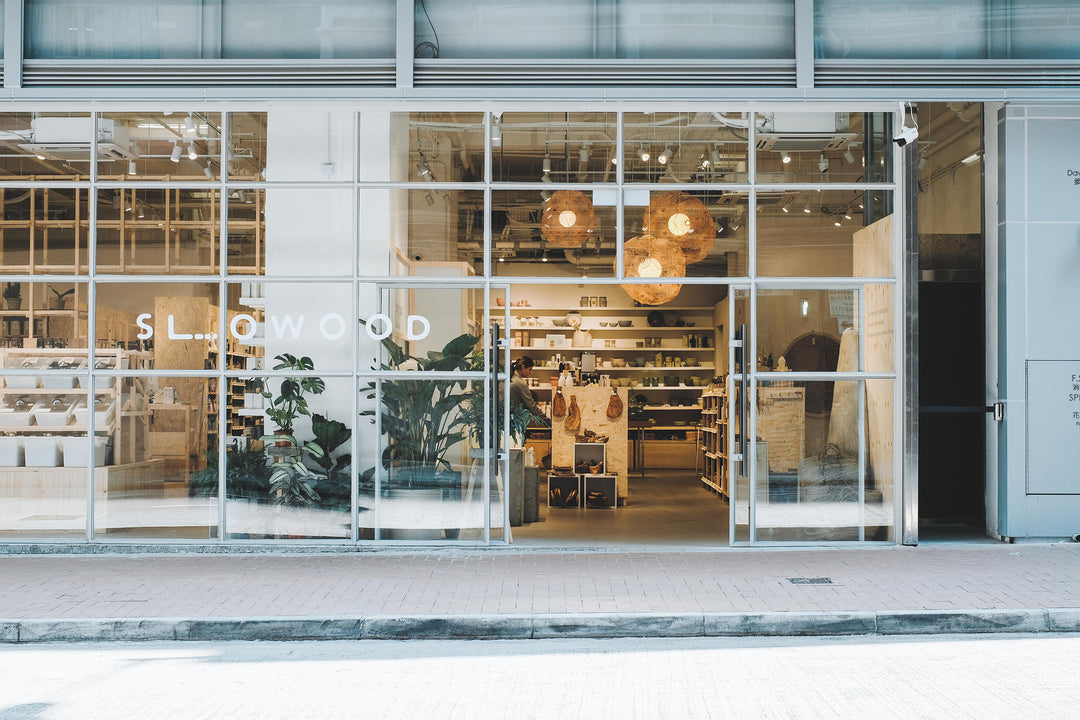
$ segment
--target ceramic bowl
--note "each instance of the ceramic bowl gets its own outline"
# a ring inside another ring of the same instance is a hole
[[[621,320],[619,321],[618,322],[618,326],[621,327],[630,327],[632,324],[632,320]]]

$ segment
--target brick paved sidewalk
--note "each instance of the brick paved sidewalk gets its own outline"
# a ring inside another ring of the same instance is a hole
[[[0,556],[0,621],[117,619],[310,618],[523,616],[546,614],[836,613],[902,611],[1046,610],[1052,608],[1080,608],[1080,543],[1003,545],[989,544],[795,550],[736,550],[712,552],[588,552],[556,553],[507,549],[483,550],[386,551],[340,554],[16,555]],[[829,584],[795,584],[790,578],[829,578]]]

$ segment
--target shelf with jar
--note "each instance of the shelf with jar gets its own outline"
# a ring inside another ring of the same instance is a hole
[[[113,465],[146,460],[146,439],[151,419],[145,378],[103,374],[96,377],[93,402],[93,424],[91,428],[88,353],[86,349],[59,348],[0,349],[0,365],[6,371],[0,393],[0,433],[5,457],[40,466],[56,466],[62,463],[66,453],[85,454],[85,446],[78,445],[78,436],[91,432],[102,438],[101,454],[109,437],[113,440]],[[95,350],[95,369],[111,373],[131,369],[147,369],[150,365],[151,353],[116,349]],[[104,455],[95,459],[100,464],[104,463]],[[73,464],[86,465],[84,459]]]

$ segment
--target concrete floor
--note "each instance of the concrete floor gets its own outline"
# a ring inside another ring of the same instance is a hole
[[[631,473],[629,479],[629,497],[626,505],[614,510],[600,509],[547,508],[546,504],[547,492],[546,482],[541,477],[540,490],[541,494],[540,521],[512,529],[513,542],[517,545],[574,546],[585,544],[592,546],[683,546],[715,547],[729,545],[729,507],[727,502],[703,486],[699,474],[691,470],[653,470],[643,477],[636,472]]]

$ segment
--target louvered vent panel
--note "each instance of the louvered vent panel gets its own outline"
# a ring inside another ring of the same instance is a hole
[[[202,63],[151,65],[147,63],[128,64],[83,62],[27,61],[23,70],[23,87],[210,87],[339,86],[394,87],[396,79],[396,69],[392,63],[366,64],[275,64]]]
[[[1080,88],[1080,63],[1068,62],[1051,64],[1022,61],[1011,63],[954,63],[933,65],[925,64],[909,65],[861,62],[857,64],[820,61],[815,70],[815,87],[973,88]]]
[[[734,64],[661,64],[617,63],[529,63],[511,62],[489,63],[468,63],[418,60],[414,69],[414,83],[416,87],[704,87],[793,87],[795,83],[795,66],[772,63],[758,65]]]

